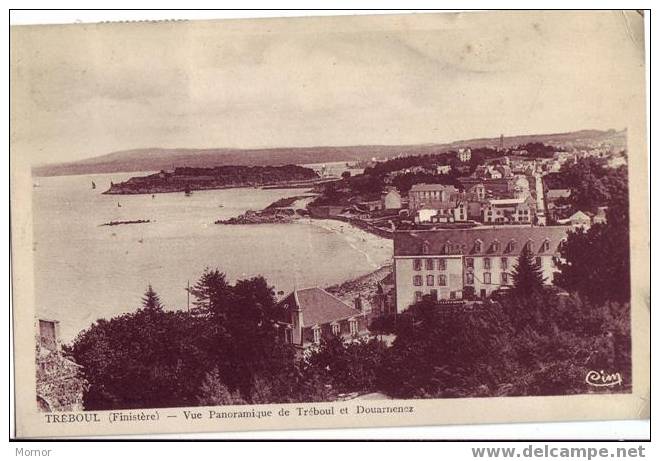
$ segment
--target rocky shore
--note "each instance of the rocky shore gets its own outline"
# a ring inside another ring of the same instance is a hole
[[[355,299],[359,297],[361,300],[363,309],[370,310],[375,307],[375,300],[378,293],[378,283],[393,271],[392,265],[388,264],[380,267],[372,272],[352,280],[349,280],[340,284],[334,285],[326,288],[326,291],[336,296],[350,305],[354,305]]]
[[[302,217],[308,216],[308,212],[304,209],[294,209],[293,207],[296,202],[307,199],[314,196],[306,195],[299,195],[280,199],[272,203],[264,209],[259,211],[249,210],[239,216],[230,218],[225,220],[216,220],[215,224],[239,225],[256,224],[281,224],[290,223]]]

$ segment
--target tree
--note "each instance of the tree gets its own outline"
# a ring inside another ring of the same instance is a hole
[[[238,392],[231,392],[228,388],[222,381],[218,369],[216,368],[207,373],[200,387],[199,393],[197,397],[198,404],[202,406],[223,405],[238,405],[245,404],[245,401]]]
[[[570,291],[578,292],[595,303],[601,303],[609,300],[627,303],[630,299],[630,263],[629,234],[626,226],[616,225],[616,217],[612,223],[594,225],[587,231],[580,229],[569,233],[566,243],[560,250],[562,259],[559,263],[560,272],[555,276],[555,283]]]
[[[336,391],[341,393],[356,392],[367,392],[375,390],[378,371],[386,349],[383,343],[375,339],[354,341],[346,341],[339,336],[332,336],[322,339],[320,347],[309,355],[306,362],[308,373],[313,372],[324,378],[332,387]]]
[[[529,296],[534,293],[542,290],[545,279],[543,275],[543,271],[541,267],[535,260],[527,245],[525,245],[511,274],[513,284],[512,293],[518,296]]]
[[[133,408],[154,408],[193,405],[197,404],[196,395],[207,370],[211,364],[209,353],[212,349],[208,343],[207,321],[184,312],[167,311],[159,309],[141,309],[136,312],[119,316],[109,320],[102,319],[78,335],[70,350],[75,362],[82,366],[82,371],[90,387],[84,395],[84,406],[86,410]]]
[[[207,312],[212,310],[214,304],[228,291],[228,285],[225,274],[216,269],[211,270],[208,266],[204,271],[198,282],[188,290],[195,297],[194,304],[199,310]]]
[[[347,170],[341,173],[341,177],[344,179],[347,179],[351,177],[351,172]]]
[[[147,289],[142,299],[143,308],[147,309],[151,309],[162,310],[162,305],[159,297],[150,284],[149,284]]]
[[[382,361],[378,379],[379,387],[394,397],[414,398],[475,396],[494,391],[508,379],[513,368],[510,350],[510,337],[512,330],[507,317],[497,303],[471,310],[463,308],[449,310],[426,297],[399,315],[397,322],[397,337]]]

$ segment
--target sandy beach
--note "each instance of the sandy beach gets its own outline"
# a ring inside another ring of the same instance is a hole
[[[375,270],[385,265],[391,264],[393,252],[393,241],[365,231],[348,223],[336,220],[328,219],[309,219],[309,223],[342,236],[349,245],[354,249],[365,256],[368,262]]]

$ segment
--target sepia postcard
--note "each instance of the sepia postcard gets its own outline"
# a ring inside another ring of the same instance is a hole
[[[10,30],[11,227],[15,437],[28,438],[517,422],[643,419],[650,413],[650,291],[644,16],[639,11],[490,11],[473,12],[14,26]]]

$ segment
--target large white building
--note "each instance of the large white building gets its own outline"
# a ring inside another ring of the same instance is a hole
[[[524,246],[528,247],[542,268],[547,283],[551,283],[556,270],[555,259],[559,254],[559,247],[566,238],[570,226],[502,226],[490,228],[404,231],[396,232],[394,238],[394,259],[395,301],[397,313],[403,311],[426,295],[439,299],[462,299],[467,289],[484,298],[500,287],[512,285],[511,273]]]

